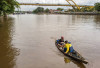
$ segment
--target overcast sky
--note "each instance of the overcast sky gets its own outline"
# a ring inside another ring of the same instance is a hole
[[[16,0],[20,3],[51,3],[54,4],[52,3],[57,4],[69,4],[65,1],[67,0]],[[93,5],[97,2],[100,2],[100,0],[72,0],[75,1],[76,4],[81,5]],[[21,10],[24,10],[29,11],[30,10],[31,11],[37,7],[39,6],[21,6]],[[47,6],[43,8],[51,8],[55,9],[59,7],[54,6],[56,7],[52,6]],[[66,7],[62,7],[60,8],[65,8],[66,10]],[[69,8],[68,6],[67,8]],[[73,3],[72,2],[72,4],[73,4]]]

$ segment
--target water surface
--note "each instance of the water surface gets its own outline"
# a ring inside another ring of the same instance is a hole
[[[0,17],[0,68],[69,68],[99,68],[100,66],[100,44],[99,46],[100,40],[100,16],[82,15],[40,15],[30,14],[27,14],[23,15],[9,15],[8,18],[4,18]],[[72,44],[75,50],[76,50],[84,57],[88,60],[89,64],[86,65],[86,64],[79,63],[75,61],[70,59],[71,58],[66,57],[56,48],[54,39],[57,39],[61,37],[62,36],[64,36],[67,40],[71,41]]]

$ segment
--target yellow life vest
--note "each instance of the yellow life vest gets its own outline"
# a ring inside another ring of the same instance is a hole
[[[66,44],[65,44],[64,48],[68,48],[67,49],[65,53],[68,53],[69,51],[69,49],[72,45],[68,43]]]

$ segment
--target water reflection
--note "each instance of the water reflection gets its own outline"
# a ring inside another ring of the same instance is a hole
[[[67,63],[73,62],[73,63],[77,65],[77,67],[82,68],[86,68],[84,64],[83,63],[72,60],[66,57],[64,57],[64,62]]]
[[[72,41],[75,46],[74,48],[80,52],[82,52],[83,57],[84,57],[90,60],[89,63],[91,61],[95,62],[92,64],[96,66],[93,67],[95,68],[100,65],[98,63],[99,61],[99,57],[100,55],[97,53],[100,53],[99,49],[99,45],[100,37],[99,39],[100,31],[96,30],[95,32],[95,25],[99,25],[100,19],[99,21],[100,16],[95,16],[77,15],[30,15],[24,14],[26,15],[17,15],[10,17],[6,18],[0,18],[0,68],[14,68],[17,64],[18,68],[34,68],[32,67],[39,68],[66,68],[64,67],[71,68],[88,68],[92,66],[86,67],[89,65],[85,65],[76,61],[65,58],[63,59],[58,56],[59,53],[56,54],[52,51],[53,47],[55,51],[54,42],[48,38],[53,37],[59,38],[57,37],[63,36],[70,41]],[[16,46],[20,48],[22,50],[20,56],[18,56],[20,51],[18,50],[20,49],[15,48]],[[94,45],[94,40],[95,42],[96,45]],[[45,56],[48,57],[48,58],[43,57]],[[98,45],[97,49],[95,46],[97,46]],[[94,60],[98,60],[98,61],[94,61]],[[93,51],[93,53],[90,52]],[[48,60],[49,57],[50,60]],[[41,62],[45,61],[44,62],[44,63]],[[15,18],[15,20],[13,19]],[[13,22],[15,21],[15,23]],[[13,43],[12,41],[13,39]],[[56,62],[55,60],[56,58]]]
[[[94,19],[94,23],[95,22],[100,24],[100,15],[96,15]]]
[[[94,18],[94,22],[95,22],[96,29],[100,29],[100,15],[96,15]]]
[[[20,55],[19,54],[19,49],[15,48],[11,42],[12,42],[13,35],[14,31],[14,19],[11,17],[7,17],[9,18],[0,18],[0,25],[3,27],[0,27],[0,68],[14,68],[14,67],[16,64],[15,60],[16,62],[16,56]]]
[[[64,62],[66,63],[70,63],[72,61],[69,59],[64,57]]]

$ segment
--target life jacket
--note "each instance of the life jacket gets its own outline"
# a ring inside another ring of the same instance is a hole
[[[68,52],[72,53],[74,50],[71,44],[68,43],[63,47],[66,48],[66,52]]]
[[[67,53],[69,52],[69,44],[67,44],[69,43],[65,44],[64,48],[64,52]]]
[[[72,45],[70,43],[69,45],[69,51],[72,53],[74,50]]]

